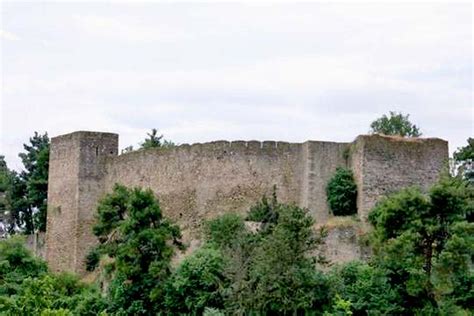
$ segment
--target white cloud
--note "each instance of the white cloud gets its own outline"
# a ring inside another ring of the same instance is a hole
[[[21,38],[13,33],[3,30],[0,29],[0,38],[3,39],[11,41],[19,41],[20,39]]]
[[[146,25],[139,19],[132,18],[129,16],[125,15],[110,17],[112,16],[86,15],[75,15],[73,19],[80,30],[85,32],[90,35],[115,40],[124,40],[132,42],[143,42],[166,41],[175,41],[186,36],[186,34],[169,27],[165,24],[157,25]]]
[[[121,134],[121,147],[140,142],[149,128],[158,127],[165,136],[179,143],[206,141],[216,139],[273,139],[295,141],[310,139],[349,141],[357,134],[367,132],[371,120],[389,110],[400,110],[408,113],[427,135],[449,139],[452,149],[463,144],[468,135],[473,135],[472,80],[472,15],[469,5],[407,4],[370,4],[358,5],[315,3],[257,5],[243,4],[78,4],[59,5],[52,3],[39,6],[6,6],[3,24],[9,31],[31,40],[3,47],[3,75],[1,144],[9,162],[18,165],[17,153],[34,130],[49,132],[51,136],[80,129],[113,131]]]

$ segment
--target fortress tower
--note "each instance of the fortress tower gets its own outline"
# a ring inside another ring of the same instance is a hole
[[[358,214],[361,226],[365,223],[370,210],[381,197],[407,186],[416,185],[426,189],[437,180],[448,160],[448,143],[440,139],[403,138],[374,135],[360,135],[351,143],[309,141],[302,143],[243,141],[219,141],[203,144],[183,145],[170,149],[149,149],[118,155],[118,134],[87,132],[75,132],[53,138],[51,142],[46,243],[46,258],[53,270],[84,273],[84,260],[89,250],[96,242],[92,229],[98,200],[105,194],[111,191],[115,183],[152,189],[160,200],[164,215],[176,221],[182,229],[185,241],[190,242],[199,239],[199,228],[203,220],[228,212],[237,212],[244,214],[264,194],[271,194],[273,186],[276,185],[279,200],[308,208],[319,226],[330,222],[333,217],[327,206],[325,188],[337,167],[347,167],[353,170],[358,189]],[[326,246],[329,257],[334,260],[349,260],[361,255],[354,236],[355,226],[347,230],[331,229]]]
[[[83,271],[83,262],[86,255],[91,246],[95,245],[96,241],[91,229],[94,221],[94,212],[97,200],[103,191],[101,181],[104,175],[104,163],[106,157],[116,156],[118,152],[118,135],[108,133],[77,132],[57,137],[51,140],[48,193],[47,229],[46,236],[46,258],[52,270],[59,271],[68,271],[79,272]]]

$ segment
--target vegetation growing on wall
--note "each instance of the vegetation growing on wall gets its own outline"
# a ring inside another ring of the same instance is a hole
[[[334,215],[339,216],[352,215],[357,213],[357,187],[351,170],[344,168],[337,168],[335,173],[333,176],[328,182],[326,189],[327,200],[331,211]]]

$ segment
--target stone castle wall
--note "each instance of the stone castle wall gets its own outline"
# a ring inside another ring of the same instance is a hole
[[[243,214],[265,194],[270,195],[275,185],[279,200],[288,203],[295,203],[310,210],[319,225],[325,224],[331,217],[326,201],[325,186],[337,167],[350,166],[354,171],[359,193],[358,204],[360,219],[365,220],[368,211],[383,194],[408,185],[419,185],[426,187],[435,181],[448,154],[447,142],[437,139],[420,139],[415,141],[374,135],[358,137],[353,143],[342,143],[310,141],[303,143],[240,141],[231,142],[221,141],[202,144],[182,145],[172,149],[156,149],[140,150],[117,156],[118,136],[114,134],[87,132],[77,132],[52,139],[48,201],[48,220],[46,257],[53,269],[83,272],[85,255],[96,242],[91,230],[98,199],[110,191],[115,183],[152,189],[159,197],[164,214],[177,222],[181,227],[186,241],[199,239],[199,229],[202,221],[227,212],[237,212]],[[330,237],[330,247],[345,249],[340,256],[337,251],[330,251],[334,260],[343,260],[356,256],[360,253],[353,240],[347,245],[347,229],[342,233],[335,231]]]

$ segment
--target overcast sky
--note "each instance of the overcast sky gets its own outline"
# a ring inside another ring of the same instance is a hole
[[[244,4],[160,4],[36,3],[3,3],[1,15],[1,103],[0,154],[6,155],[10,167],[21,167],[17,154],[34,131],[47,132],[51,137],[78,130],[119,132],[121,148],[141,142],[148,130],[155,127],[168,138],[178,143],[189,143],[216,140],[281,140],[298,142],[313,140],[351,141],[359,134],[367,133],[372,120],[391,110],[407,112],[427,137],[439,137],[449,141],[451,150],[463,145],[468,137],[474,135],[472,81],[472,4],[424,4],[416,5],[378,4],[337,5],[318,3],[258,5]]]

